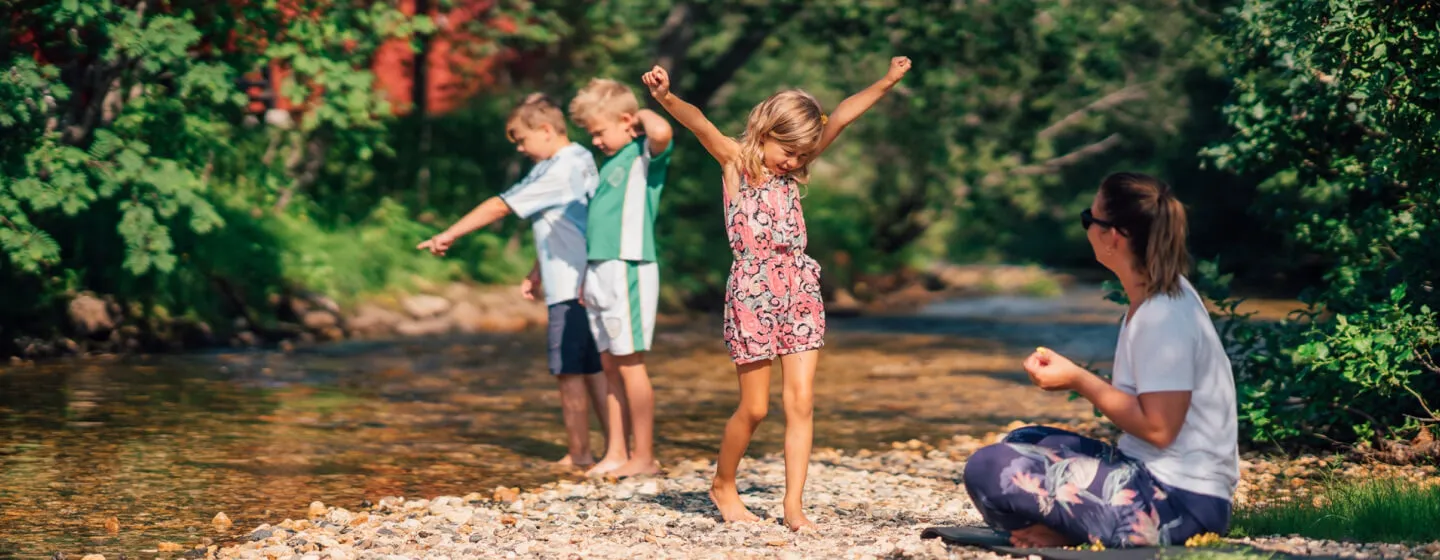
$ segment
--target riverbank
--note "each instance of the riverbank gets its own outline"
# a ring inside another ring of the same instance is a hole
[[[757,524],[722,524],[707,496],[713,462],[691,459],[668,466],[663,475],[633,479],[550,483],[523,492],[509,487],[458,497],[388,497],[368,509],[354,511],[311,503],[310,518],[258,526],[238,545],[204,549],[203,556],[223,559],[300,558],[487,557],[520,558],[909,558],[922,559],[1001,557],[979,549],[947,546],[935,540],[920,540],[920,531],[933,525],[974,525],[982,523],[958,476],[969,454],[1001,433],[981,438],[958,436],[932,446],[918,441],[899,443],[884,451],[819,449],[813,455],[806,492],[809,517],[819,525],[818,530],[792,533],[779,524],[784,475],[783,458],[776,453],[747,459],[741,465],[740,490],[749,507],[765,520]],[[1287,537],[1232,539],[1270,551],[1351,558],[1421,558],[1440,555],[1440,541],[1415,546],[1329,542]],[[1270,465],[1248,460],[1245,467],[1248,487],[1270,474]],[[1253,493],[1239,499],[1243,507],[1256,498]]]
[[[287,349],[343,340],[377,340],[473,333],[512,333],[544,327],[548,318],[544,303],[522,299],[516,286],[455,282],[438,284],[412,277],[406,290],[368,294],[342,306],[333,295],[297,290],[281,290],[262,302],[244,302],[236,295],[217,287],[216,298],[229,300],[233,316],[208,321],[191,316],[174,316],[160,307],[148,311],[135,302],[123,302],[110,295],[81,292],[66,296],[61,331],[30,332],[23,328],[9,328],[0,350],[13,349],[9,362],[21,365],[51,357],[184,352],[220,348],[247,349],[270,348]],[[827,289],[827,312],[836,317],[912,311],[938,299],[992,295],[1056,296],[1074,280],[1070,275],[1032,266],[938,264],[925,271],[909,270],[857,281],[854,294],[844,289]],[[673,310],[661,316],[662,323],[682,324],[695,320],[695,312]]]

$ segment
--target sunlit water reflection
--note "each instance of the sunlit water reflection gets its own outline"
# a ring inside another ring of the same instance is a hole
[[[353,509],[385,496],[429,497],[536,484],[575,474],[549,463],[565,454],[554,381],[544,372],[541,332],[474,335],[388,342],[346,342],[291,352],[240,352],[63,361],[0,371],[0,556],[49,557],[53,552],[151,555],[159,541],[224,543],[262,523],[301,517],[314,499]],[[1021,356],[1040,343],[1083,360],[1105,360],[1113,350],[1118,310],[1090,288],[1055,299],[993,298],[942,303],[905,316],[834,319],[816,383],[816,446],[870,448],[889,441],[991,432],[1015,419],[1043,420],[1085,417],[1089,407],[1030,387],[1018,365]],[[718,316],[660,328],[649,363],[658,401],[657,438],[662,461],[714,456],[724,422],[738,401],[734,374],[720,337]],[[784,421],[778,373],[772,377],[772,413],[750,449],[751,454],[781,451]],[[209,521],[223,511],[235,524],[220,532]],[[112,515],[119,520],[119,533],[109,534],[103,522]]]

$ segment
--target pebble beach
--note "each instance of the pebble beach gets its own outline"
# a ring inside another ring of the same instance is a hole
[[[388,497],[366,509],[354,511],[312,502],[309,519],[285,520],[255,528],[240,544],[188,550],[190,556],[227,559],[506,558],[1003,558],[979,548],[955,547],[918,537],[924,528],[936,525],[980,525],[980,518],[959,480],[966,456],[998,434],[985,438],[957,437],[934,446],[917,441],[893,444],[890,450],[847,452],[825,448],[814,452],[806,494],[809,515],[820,527],[794,534],[780,524],[784,458],[776,453],[743,461],[739,488],[749,507],[764,519],[760,524],[722,524],[707,495],[714,464],[703,459],[670,465],[662,475],[621,480],[607,479],[556,482],[531,489],[501,488],[465,495],[424,498]],[[1275,552],[1355,558],[1440,558],[1440,541],[1419,545],[1341,543],[1281,536],[1229,541]],[[1242,494],[1247,501],[1263,494],[1275,500],[1277,489],[1260,482],[1303,466],[1247,460]],[[1305,484],[1282,483],[1293,492]],[[1307,480],[1302,476],[1290,476],[1284,480]]]

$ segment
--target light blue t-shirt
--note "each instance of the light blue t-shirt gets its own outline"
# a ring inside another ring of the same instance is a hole
[[[550,305],[578,298],[580,283],[587,265],[586,232],[589,202],[598,184],[598,171],[593,155],[577,143],[571,143],[549,158],[537,163],[523,179],[499,197],[520,219],[531,219],[536,244],[546,302]]]

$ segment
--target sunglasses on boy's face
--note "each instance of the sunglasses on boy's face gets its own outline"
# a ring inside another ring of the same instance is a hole
[[[1086,208],[1080,213],[1082,228],[1088,231],[1093,223],[1107,228],[1115,229],[1114,223],[1095,218],[1090,208]]]

